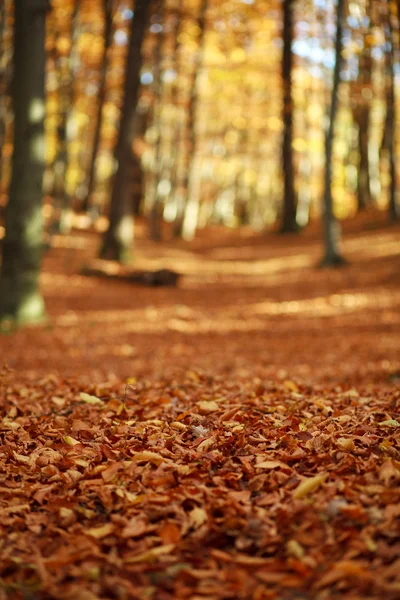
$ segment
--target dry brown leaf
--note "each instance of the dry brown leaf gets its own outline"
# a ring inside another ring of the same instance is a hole
[[[123,529],[121,534],[123,538],[127,538],[132,537],[132,538],[139,537],[145,533],[147,528],[147,525],[145,520],[141,518],[137,517],[133,517],[129,522],[125,528]]]

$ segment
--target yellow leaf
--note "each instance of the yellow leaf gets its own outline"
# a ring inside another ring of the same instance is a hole
[[[354,439],[341,437],[337,441],[337,445],[338,445],[340,449],[348,451],[354,451],[355,449],[355,445],[353,440]]]
[[[400,424],[397,420],[393,419],[389,419],[379,423],[379,426],[396,427],[396,428],[400,426]]]
[[[197,507],[195,507],[189,514],[189,520],[191,527],[195,528],[196,529],[198,528],[206,522],[208,518],[205,510],[201,508]]]
[[[95,396],[87,394],[88,393],[82,392],[80,394],[80,399],[84,402],[91,405],[101,405],[105,403],[100,399]]]
[[[214,401],[202,401],[198,403],[198,406],[200,414],[202,414],[206,415],[211,413],[219,409],[219,408],[218,404]]]
[[[288,555],[292,556],[296,558],[301,559],[305,554],[305,550],[298,541],[293,539],[288,541],[286,547]]]
[[[134,556],[131,556],[124,559],[124,563],[130,563],[151,562],[155,561],[158,557],[164,554],[170,554],[175,547],[175,544],[168,544],[156,547],[155,547],[147,551]]]
[[[211,437],[207,439],[206,439],[201,442],[197,448],[197,450],[203,451],[208,449],[209,448],[214,444],[215,440],[215,438]]]
[[[327,477],[327,473],[323,474],[320,474],[310,478],[304,479],[298,486],[294,491],[293,496],[296,499],[300,499],[313,492],[318,489]]]
[[[70,446],[74,446],[81,443],[79,441],[75,439],[70,436],[65,436],[64,435],[63,440],[66,444]]]
[[[86,534],[96,538],[97,539],[101,539],[113,533],[115,528],[115,526],[111,523],[106,523],[106,524],[86,530]]]
[[[161,464],[165,459],[159,454],[154,452],[148,451],[144,451],[142,452],[135,452],[132,457],[133,460],[137,462],[149,462],[157,465],[157,466]]]
[[[285,380],[283,384],[283,386],[286,390],[294,392],[298,392],[299,390],[299,389],[296,383],[290,380]]]
[[[185,431],[187,428],[187,426],[181,422],[175,421],[176,422],[172,422],[170,425],[171,428],[180,431]]]
[[[268,460],[259,463],[255,465],[257,469],[258,468],[263,469],[270,470],[281,467],[287,468],[291,468],[279,461],[272,460]]]

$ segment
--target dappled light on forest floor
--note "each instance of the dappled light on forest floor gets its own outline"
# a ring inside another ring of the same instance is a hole
[[[351,260],[345,268],[329,271],[315,268],[318,256],[317,243],[311,235],[281,239],[277,236],[235,235],[226,231],[197,240],[192,248],[180,242],[169,242],[152,246],[139,236],[134,269],[169,267],[183,274],[177,288],[148,288],[134,284],[81,276],[80,271],[83,263],[96,264],[94,257],[98,247],[98,238],[85,232],[73,232],[69,249],[57,246],[47,255],[41,279],[50,321],[48,328],[20,331],[9,338],[0,338],[7,361],[14,368],[45,371],[50,367],[71,374],[74,369],[128,375],[135,371],[161,371],[172,355],[178,369],[188,361],[195,361],[198,367],[223,364],[236,370],[239,361],[242,365],[254,364],[261,372],[273,373],[279,362],[293,369],[307,363],[313,378],[332,376],[331,362],[336,362],[336,380],[352,364],[354,378],[367,369],[376,377],[385,359],[391,366],[386,370],[390,374],[399,360],[398,350],[400,311],[398,230],[355,231],[346,237],[346,248]],[[243,260],[229,260],[229,250],[237,258],[243,244]],[[111,271],[120,271],[113,262],[100,261]],[[228,246],[224,251],[220,244],[224,236]],[[329,370],[325,366],[329,356]]]

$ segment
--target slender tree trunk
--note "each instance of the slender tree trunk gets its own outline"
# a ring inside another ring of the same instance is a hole
[[[5,138],[7,106],[6,101],[6,78],[5,65],[3,70],[0,69],[0,174],[1,176],[2,156],[2,152]],[[4,1],[0,6],[0,56],[4,55],[5,50],[4,45],[4,41],[6,18],[6,4]]]
[[[286,0],[282,2],[283,10],[283,55],[282,68],[283,90],[283,133],[282,156],[283,182],[284,195],[283,202],[283,218],[281,228],[282,233],[296,232],[299,229],[296,221],[296,206],[295,177],[293,159],[293,116],[294,108],[293,104],[292,83],[293,53],[292,54],[293,32],[293,13],[295,4],[295,0]]]
[[[357,189],[357,206],[359,212],[365,210],[371,201],[370,184],[370,177],[369,154],[368,150],[369,144],[369,124],[370,118],[368,105],[364,105],[356,108],[356,118],[358,126],[359,165],[358,166]]]
[[[389,49],[386,55],[387,85],[387,106],[386,127],[385,129],[387,149],[389,153],[390,186],[389,191],[389,214],[391,222],[399,220],[399,210],[396,197],[396,183],[397,175],[395,149],[396,106],[395,89],[395,38],[390,9],[390,0],[387,0],[387,22]]]
[[[151,0],[136,0],[127,58],[124,94],[117,144],[115,150],[115,158],[117,169],[114,178],[109,211],[109,227],[106,232],[100,252],[102,258],[124,262],[130,261],[134,235],[134,209],[131,192],[128,188],[130,163],[132,151],[131,146],[134,120],[136,109],[140,84],[140,73],[142,62],[141,49],[150,12]]]
[[[345,0],[338,0],[337,9],[337,21],[335,51],[335,62],[328,129],[326,134],[325,147],[326,160],[325,175],[325,184],[323,214],[323,218],[325,249],[325,255],[321,265],[326,266],[337,266],[343,264],[345,260],[340,256],[339,247],[340,227],[334,215],[333,207],[332,184],[332,159],[335,125],[339,99],[338,95],[341,79],[342,57],[342,41]]]
[[[73,71],[76,54],[77,30],[77,23],[80,4],[80,0],[75,0],[71,20],[71,49],[69,58],[63,66],[61,58],[60,71],[60,122],[58,128],[58,146],[57,155],[53,166],[54,176],[53,197],[55,213],[50,229],[50,233],[68,233],[70,229],[70,206],[71,200],[68,196],[66,188],[66,179],[68,167],[68,136],[67,127],[73,104],[74,92],[74,88]]]
[[[200,32],[198,40],[198,49],[197,58],[195,62],[194,80],[191,89],[188,111],[188,122],[187,126],[188,134],[188,145],[187,152],[189,159],[189,164],[185,176],[184,187],[186,194],[186,200],[183,219],[178,217],[177,222],[177,228],[181,230],[181,234],[183,238],[189,241],[194,238],[197,226],[199,206],[200,173],[195,169],[199,167],[196,155],[196,112],[198,103],[200,78],[199,77],[201,65],[203,61],[204,47],[206,27],[206,15],[208,7],[208,0],[202,0],[198,22],[198,27]]]
[[[180,36],[182,24],[183,0],[178,0],[176,8],[176,16],[173,34],[174,38],[174,63],[176,76],[171,95],[171,103],[175,110],[174,125],[175,131],[174,138],[175,142],[171,151],[171,165],[169,174],[170,186],[169,196],[174,204],[175,212],[175,219],[183,214],[182,205],[184,201],[181,188],[182,174],[181,163],[183,135],[184,128],[181,117],[182,111],[181,100],[182,96],[180,70],[181,65],[180,58],[181,39]]]
[[[166,160],[162,153],[162,146],[164,127],[162,114],[163,96],[163,75],[164,69],[162,64],[163,60],[163,51],[165,43],[165,29],[166,25],[165,18],[165,2],[162,0],[158,10],[159,24],[162,29],[158,36],[158,40],[155,47],[154,57],[155,67],[154,71],[155,77],[155,81],[154,92],[155,96],[154,115],[154,120],[157,130],[157,138],[155,148],[155,163],[151,183],[152,189],[151,208],[149,217],[150,223],[150,236],[153,241],[159,241],[162,239],[163,203],[159,191],[160,183],[162,179],[163,171],[163,166],[162,162]]]
[[[111,45],[112,37],[113,19],[112,0],[103,0],[104,26],[104,44],[101,68],[97,101],[97,111],[95,125],[95,129],[92,148],[87,185],[86,195],[82,204],[82,208],[86,213],[92,205],[92,198],[96,174],[96,163],[100,141],[101,128],[102,124],[102,115],[105,98],[106,86],[106,80],[109,56],[109,49]]]
[[[44,303],[40,293],[38,279],[41,266],[43,234],[42,199],[42,182],[44,171],[44,128],[45,106],[45,18],[49,5],[48,0],[26,0],[15,2],[14,45],[14,73],[12,96],[14,115],[14,142],[12,172],[9,197],[5,215],[5,237],[3,241],[2,262],[0,280],[0,314],[2,318],[8,318],[19,324],[37,322],[44,318]]]
[[[353,113],[353,117],[358,129],[358,141],[359,159],[357,181],[357,205],[358,211],[364,211],[371,202],[371,174],[369,153],[370,135],[370,100],[363,92],[366,90],[371,90],[371,81],[373,64],[372,63],[370,38],[372,34],[373,24],[371,20],[368,27],[363,35],[363,48],[359,60],[357,82],[357,92],[359,100],[355,106]],[[371,1],[368,0],[365,8],[367,15],[371,15]]]

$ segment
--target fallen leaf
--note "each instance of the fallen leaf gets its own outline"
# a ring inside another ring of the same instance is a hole
[[[346,451],[354,451],[355,449],[355,445],[353,440],[354,439],[341,437],[337,439],[337,444],[340,449]]]
[[[301,499],[317,490],[327,478],[327,474],[326,473],[322,474],[319,474],[313,477],[308,478],[303,480],[293,492],[293,497],[296,499]]]
[[[203,451],[206,450],[211,447],[215,442],[215,438],[213,437],[211,437],[207,439],[202,441],[197,447],[197,450]]]
[[[134,452],[132,458],[135,462],[149,462],[154,464],[158,466],[159,465],[165,460],[164,457],[157,453],[150,451],[145,451],[141,452]]]
[[[74,446],[80,444],[80,442],[79,441],[75,439],[70,436],[65,436],[64,435],[63,440],[66,444],[70,446]]]
[[[95,396],[88,394],[84,392],[80,392],[80,399],[84,402],[91,405],[104,405],[104,402],[99,398]]]
[[[189,512],[189,520],[190,526],[196,529],[202,526],[208,519],[208,518],[207,514],[205,510],[199,507],[196,507]]]
[[[129,522],[125,528],[123,529],[121,534],[123,538],[127,538],[132,537],[132,538],[139,537],[145,533],[147,528],[147,525],[145,520],[137,517],[133,517]]]
[[[282,467],[287,470],[292,470],[289,466],[284,463],[280,461],[271,460],[267,460],[256,464],[255,467],[259,469],[272,470],[278,468],[282,468]]]
[[[141,563],[154,562],[160,556],[165,554],[169,554],[175,549],[175,544],[169,544],[155,547],[145,552],[135,555],[126,557],[122,560],[126,563]]]
[[[159,535],[161,538],[164,544],[175,544],[179,542],[181,538],[181,533],[180,529],[176,524],[171,522],[167,522],[159,531]]]
[[[379,426],[384,427],[391,427],[396,428],[400,426],[400,422],[394,419],[389,419],[379,423]]]
[[[92,528],[85,531],[86,534],[97,539],[102,539],[115,532],[115,526],[111,523],[107,523],[101,526]]]
[[[205,415],[207,415],[220,409],[216,401],[202,401],[197,404],[200,414]]]

